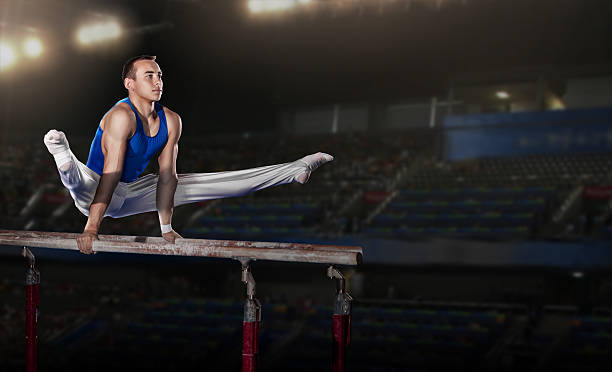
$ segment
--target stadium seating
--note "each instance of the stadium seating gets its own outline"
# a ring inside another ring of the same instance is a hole
[[[276,135],[233,135],[184,139],[178,161],[178,172],[207,172],[238,169],[295,160],[306,154],[321,150],[336,155],[336,161],[319,169],[306,185],[286,185],[265,190],[246,196],[221,200],[210,209],[206,202],[178,208],[174,227],[189,237],[254,239],[265,240],[335,236],[344,233],[363,233],[367,235],[399,238],[417,236],[434,236],[525,239],[537,237],[570,191],[579,185],[594,186],[605,184],[612,169],[612,155],[602,154],[544,155],[474,159],[451,163],[438,159],[439,133],[434,130],[415,130],[395,133],[336,135],[314,135],[299,137]],[[4,185],[0,192],[0,221],[4,228],[79,232],[86,218],[73,207],[62,186],[51,158],[42,144],[24,139],[23,143],[10,144],[12,150],[0,153],[0,173]],[[155,212],[116,220],[104,221],[101,232],[113,234],[152,235],[159,233]],[[83,137],[70,137],[71,148],[83,162],[86,158],[90,139]],[[46,189],[24,216],[21,212],[44,184]],[[597,237],[609,237],[609,224],[600,223]],[[26,161],[26,154],[32,161],[28,172],[20,172]],[[156,172],[156,164],[153,160],[146,172]]]

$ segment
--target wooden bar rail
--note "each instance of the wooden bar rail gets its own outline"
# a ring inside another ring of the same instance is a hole
[[[333,264],[355,266],[362,264],[362,248],[357,246],[346,246],[288,243],[199,239],[177,239],[174,245],[159,237],[152,237],[109,235],[100,235],[98,241],[93,242],[93,250],[99,252],[109,252],[191,256],[226,258],[234,259],[245,258],[257,260],[265,260],[295,262]],[[0,230],[0,245],[52,248],[59,249],[78,250],[76,239],[79,234],[75,233],[5,230]]]

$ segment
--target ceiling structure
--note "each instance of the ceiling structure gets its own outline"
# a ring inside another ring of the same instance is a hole
[[[612,1],[596,0],[347,0],[310,1],[310,6],[280,14],[262,15],[249,13],[249,1],[184,0],[119,1],[67,0],[0,0],[0,31],[3,39],[25,34],[39,34],[45,46],[45,57],[35,62],[25,62],[17,69],[0,77],[3,123],[18,121],[37,127],[43,118],[67,118],[68,126],[92,128],[91,121],[95,121],[124,93],[119,76],[124,59],[140,54],[156,54],[167,84],[163,102],[197,123],[207,117],[211,123],[206,128],[258,129],[255,123],[271,123],[280,107],[347,102],[365,102],[407,99],[443,94],[453,77],[485,71],[502,71],[531,66],[571,66],[588,64],[603,65],[612,63]],[[75,45],[75,33],[79,25],[110,17],[117,19],[123,28],[122,36],[115,41],[86,48]],[[35,104],[39,110],[27,109]]]

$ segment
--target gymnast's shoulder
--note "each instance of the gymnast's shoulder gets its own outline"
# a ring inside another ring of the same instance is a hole
[[[120,127],[129,128],[133,132],[136,128],[136,119],[130,107],[125,103],[121,103],[116,105],[107,112],[102,119],[100,123],[101,130],[106,130],[109,126],[116,127]]]
[[[168,107],[164,106],[163,109],[164,109],[164,113],[166,117],[167,126],[168,126],[169,133],[175,131],[180,134],[182,130],[182,121],[180,115],[168,108]]]

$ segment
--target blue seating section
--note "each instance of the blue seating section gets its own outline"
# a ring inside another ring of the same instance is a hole
[[[347,362],[350,370],[365,371],[384,371],[411,366],[417,367],[419,363],[426,362],[428,366],[453,366],[459,364],[466,365],[484,355],[506,329],[506,315],[495,311],[454,311],[369,307],[354,307],[352,321],[351,340]],[[284,365],[299,366],[298,370],[303,371],[323,366],[329,363],[331,346],[332,308],[324,307],[317,307],[306,317],[304,331],[294,343],[300,347],[289,348],[283,360]]]
[[[216,363],[215,354],[229,348],[240,348],[242,320],[242,305],[238,303],[218,301],[182,300],[169,299],[158,302],[143,315],[142,319],[131,322],[115,336],[113,342],[115,355],[125,354],[125,360],[131,360],[154,357],[157,363],[165,364],[177,360],[184,364],[199,364],[205,358],[209,358],[212,364]],[[149,355],[149,350],[156,350],[156,356]]]
[[[351,339],[347,361],[350,370],[363,371],[386,371],[418,365],[422,362],[430,366],[469,365],[486,353],[506,330],[506,315],[496,311],[450,311],[402,308],[354,307],[352,316]],[[224,365],[230,369],[239,365],[239,357],[231,361],[227,360],[228,350],[235,350],[238,357],[241,348],[243,303],[230,301],[164,299],[151,305],[141,319],[129,322],[118,332],[113,332],[111,342],[114,358],[124,357],[126,361],[139,361],[141,366],[154,365],[161,366],[172,365],[178,361],[185,366],[203,366],[204,359],[208,368]],[[329,367],[331,362],[331,334],[333,308],[324,306],[315,306],[300,314],[284,304],[264,304],[259,338],[261,355],[268,368],[292,366],[292,370],[303,371]],[[149,355],[150,350],[156,350],[156,355]]]
[[[110,347],[106,352],[111,353],[115,359],[121,359],[127,362],[138,361],[139,367],[180,365],[220,370],[224,367],[230,370],[239,369],[242,340],[243,302],[195,299],[190,300],[170,299],[163,299],[151,305],[142,318],[130,322],[119,331],[111,334]],[[287,305],[265,304],[262,309],[266,326],[260,329],[260,350],[266,350],[273,344],[279,342],[295,328],[288,318],[289,311]],[[227,357],[230,350],[235,351],[236,357],[228,361]],[[155,350],[155,355],[151,355],[151,350]]]
[[[245,203],[234,203],[222,204],[217,208],[224,212],[230,212],[233,214],[242,213],[255,214],[274,214],[280,212],[292,211],[297,214],[312,217],[317,215],[317,205],[314,203],[303,203],[293,202],[277,203],[247,202]]]
[[[603,368],[608,369],[612,364],[612,317],[602,317],[586,316],[584,317],[577,317],[573,320],[572,325],[569,343],[567,348],[564,352],[560,365],[565,367],[572,366],[583,368],[586,370],[600,370],[597,368]]]
[[[403,189],[396,199],[391,202],[383,212],[377,215],[365,232],[372,233],[397,235],[430,233],[473,234],[504,233],[513,234],[528,234],[537,222],[538,218],[546,212],[554,196],[554,189],[541,187],[517,187],[513,188],[479,188],[457,189]]]
[[[211,225],[217,225],[221,224],[227,227],[239,227],[245,225],[255,225],[263,227],[274,226],[283,226],[290,227],[299,226],[303,221],[303,216],[299,215],[287,215],[283,216],[273,215],[225,215],[221,216],[214,216],[204,217],[200,219],[200,223],[210,226]]]
[[[134,363],[143,368],[168,367],[180,362],[180,366],[216,370],[239,370],[242,336],[243,302],[197,299],[177,299],[169,298],[148,304],[141,317],[124,322],[122,328],[108,333],[103,337],[90,337],[109,326],[92,320],[57,342],[57,350],[73,349],[86,359],[91,346],[104,347],[105,353],[113,356],[112,360],[95,362],[122,366]],[[506,312],[494,310],[448,310],[402,307],[354,306],[352,312],[351,335],[347,358],[347,369],[353,371],[391,371],[424,368],[428,370],[468,370],[481,364],[484,358],[511,330]],[[298,313],[295,308],[282,304],[263,304],[259,342],[262,361],[267,370],[280,370],[287,365],[297,372],[330,367],[332,343],[332,307],[323,306],[305,308]],[[566,320],[571,323],[569,338],[549,365],[560,371],[591,370],[604,370],[612,364],[612,317],[581,316]],[[520,338],[506,349],[507,355],[513,355],[515,366],[530,366],[539,361],[543,353],[556,343],[559,336],[546,333],[535,333],[529,337],[527,342]],[[87,339],[87,343],[73,342],[83,338]]]
[[[254,237],[296,235],[312,233],[315,225],[319,218],[320,210],[317,203],[292,202],[233,202],[225,201],[215,208],[215,212],[199,219],[198,226],[187,230],[186,234],[193,237],[201,237],[230,238],[237,235]]]

